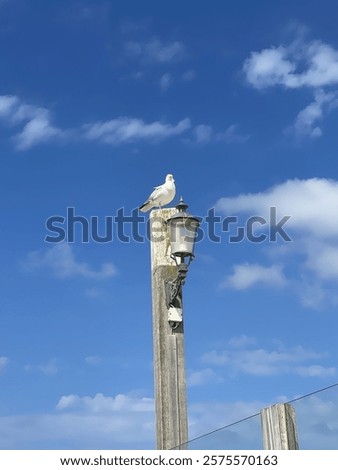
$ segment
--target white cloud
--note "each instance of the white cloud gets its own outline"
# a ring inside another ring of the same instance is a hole
[[[128,402],[128,395],[121,395],[119,400],[115,397],[104,397],[101,393],[93,397],[81,397],[77,395],[67,395],[60,399],[56,413],[6,416],[0,417],[0,427],[7,431],[0,434],[0,449],[7,449],[91,449],[153,449],[155,432],[153,403],[151,408],[150,403],[154,399],[139,397]],[[194,440],[189,445],[189,449],[261,449],[262,442],[260,410],[274,403],[282,401],[279,396],[268,403],[261,401],[231,401],[191,402],[189,408],[189,437]],[[298,400],[291,405],[295,407],[299,439],[301,449],[336,449],[338,434],[338,411],[337,388]],[[114,406],[114,401],[120,401],[131,405],[130,409],[124,406]],[[283,397],[283,403],[288,399]]]
[[[284,227],[286,227],[323,239],[338,236],[338,223],[333,215],[338,213],[338,181],[322,178],[311,178],[303,180],[298,179],[288,180],[272,187],[262,192],[255,193],[241,194],[235,197],[228,197],[219,199],[216,204],[216,208],[222,212],[228,214],[233,212],[254,213],[269,219],[269,208],[273,207],[277,207],[277,218],[285,216],[291,216]]]
[[[328,85],[333,85],[338,83],[338,51],[331,46],[320,41],[315,41],[304,45],[304,57],[308,64],[308,69],[298,75],[299,86],[305,86],[320,87]]]
[[[81,397],[77,395],[70,395],[62,396],[59,401],[56,408],[59,410],[80,410],[92,413],[101,413],[126,411],[137,412],[152,412],[154,409],[154,399],[145,397],[137,398],[124,394],[120,394],[113,397],[105,396],[101,393],[97,393],[94,397],[87,396]]]
[[[4,370],[8,364],[9,363],[9,359],[8,358],[4,356],[0,356],[0,373],[4,371]]]
[[[70,245],[64,243],[54,245],[53,247],[46,250],[37,251],[29,253],[25,265],[26,269],[33,270],[44,268],[48,268],[57,278],[65,278],[82,277],[95,280],[103,280],[111,277],[116,274],[116,270],[112,263],[102,263],[100,270],[94,270],[86,263],[77,261]]]
[[[247,82],[257,89],[262,89],[275,86],[282,86],[288,89],[297,89],[303,87],[308,87],[314,91],[314,101],[299,112],[293,127],[293,131],[297,137],[319,138],[322,134],[322,130],[318,124],[326,116],[338,106],[337,92],[324,92],[323,88],[338,84],[338,51],[331,46],[320,41],[304,42],[302,38],[297,38],[293,43],[287,46],[272,47],[258,52],[252,52],[250,57],[244,62],[243,69]]]
[[[246,76],[247,81],[256,88],[260,89],[281,84],[286,85],[288,78],[294,71],[296,67],[291,61],[287,59],[288,51],[285,47],[273,47],[269,49],[265,49],[260,52],[252,52],[250,58],[246,59],[243,66],[243,70]]]
[[[235,265],[233,267],[233,274],[228,276],[221,286],[225,288],[228,287],[238,290],[244,290],[256,284],[262,284],[276,286],[284,286],[286,283],[286,279],[282,271],[282,267],[276,265],[267,267],[256,264],[243,263],[245,264]]]
[[[181,42],[177,41],[169,43],[164,43],[156,38],[154,38],[147,42],[140,42],[130,41],[125,44],[125,50],[129,56],[139,59],[142,63],[149,64],[165,64],[174,62],[182,59],[185,55],[185,46]]]
[[[287,88],[311,87],[316,88],[333,85],[338,83],[338,51],[331,46],[320,41],[314,41],[307,43],[297,40],[288,46],[280,46],[262,50],[261,52],[252,52],[250,57],[244,63],[243,68],[247,81],[256,88],[260,89],[278,85],[281,85]]]
[[[172,136],[179,135],[183,133],[190,128],[190,120],[187,118],[182,120],[176,125],[165,124],[158,121],[147,124],[143,121],[139,119],[122,117],[108,121],[89,124],[84,127],[84,137],[90,140],[98,140],[110,144],[115,145],[143,140],[148,140],[152,141],[165,139]]]
[[[56,448],[67,449],[154,449],[154,399],[145,397],[138,397],[120,394],[115,397],[108,397],[99,393],[92,397],[83,397],[76,395],[66,395],[60,398],[57,407],[56,412],[47,414],[23,415],[0,417],[0,426],[7,431],[0,434],[0,449],[20,449],[45,448],[52,449]]]
[[[300,298],[304,306],[315,308],[320,307],[326,303],[336,305],[338,301],[335,287],[338,281],[338,226],[336,214],[338,214],[338,181],[320,178],[313,178],[305,180],[289,180],[270,188],[263,192],[251,194],[242,194],[236,197],[222,198],[216,204],[217,209],[227,215],[234,213],[261,215],[272,226],[270,208],[274,206],[277,210],[276,223],[280,221],[286,216],[290,216],[283,228],[292,241],[282,246],[278,244],[270,244],[267,254],[274,259],[271,273],[271,282],[282,285],[282,271],[275,266],[284,266],[284,277],[288,274],[289,285]],[[234,272],[226,280],[224,287],[239,289],[244,289],[259,280],[268,284],[268,277],[269,271],[258,266],[265,264],[257,262],[253,265],[238,263],[234,267]]]

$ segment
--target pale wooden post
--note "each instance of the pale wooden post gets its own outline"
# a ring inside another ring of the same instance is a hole
[[[185,360],[184,351],[184,333],[183,322],[173,330],[168,321],[168,310],[166,305],[165,280],[174,280],[177,275],[177,268],[175,263],[170,257],[170,244],[167,226],[164,222],[177,212],[174,208],[152,210],[150,217],[152,290],[152,304],[154,360],[155,401],[156,421],[157,449],[170,449],[180,446],[188,441],[187,407],[186,394]]]
[[[293,407],[288,404],[277,404],[261,410],[261,418],[263,438],[263,448],[266,450],[298,450],[299,448],[297,430],[296,426],[295,411]]]

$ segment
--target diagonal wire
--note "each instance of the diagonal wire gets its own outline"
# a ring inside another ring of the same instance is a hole
[[[233,426],[260,415],[260,412],[257,413],[252,415],[244,418],[232,423],[221,427],[209,432],[192,439],[184,443],[181,443],[180,447],[182,447],[188,444],[197,440],[211,435],[215,433]],[[320,393],[328,390],[338,386],[338,382],[329,386],[319,389],[291,400],[290,400],[284,403],[289,404]],[[177,449],[179,447],[174,447],[173,449]]]

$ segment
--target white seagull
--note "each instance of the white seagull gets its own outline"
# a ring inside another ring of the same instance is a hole
[[[154,188],[154,190],[144,204],[141,205],[139,209],[143,212],[145,212],[155,207],[161,207],[170,203],[174,199],[176,192],[173,175],[172,174],[168,174],[165,179],[165,183],[161,185]]]

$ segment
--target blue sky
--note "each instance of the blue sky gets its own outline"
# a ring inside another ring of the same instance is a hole
[[[187,382],[191,438],[260,411],[263,406],[296,397],[337,382],[338,182],[337,150],[338,86],[338,39],[335,2],[327,0],[268,2],[224,2],[86,1],[1,0],[0,5],[0,162],[1,217],[0,274],[0,449],[130,449],[154,447],[154,421],[149,242],[120,242],[115,233],[110,243],[82,243],[79,229],[73,243],[45,243],[47,218],[54,216],[65,217],[70,206],[82,217],[98,217],[104,232],[104,217],[115,216],[120,207],[128,214],[142,203],[154,186],[162,183],[167,173],[174,174],[178,197],[183,195],[191,212],[205,218],[212,207],[218,217],[238,216],[238,223],[223,233],[217,225],[218,244],[206,237],[196,245],[196,259],[191,266],[184,292]],[[319,445],[317,431],[325,426],[332,443],[337,436],[338,402],[321,398],[307,407],[313,418],[308,428],[307,447]],[[263,217],[267,224],[254,224],[254,236],[267,235],[259,244],[246,239],[236,244],[230,240],[251,216]],[[277,221],[290,215],[283,227],[292,241],[269,240],[270,207],[277,207]]]

